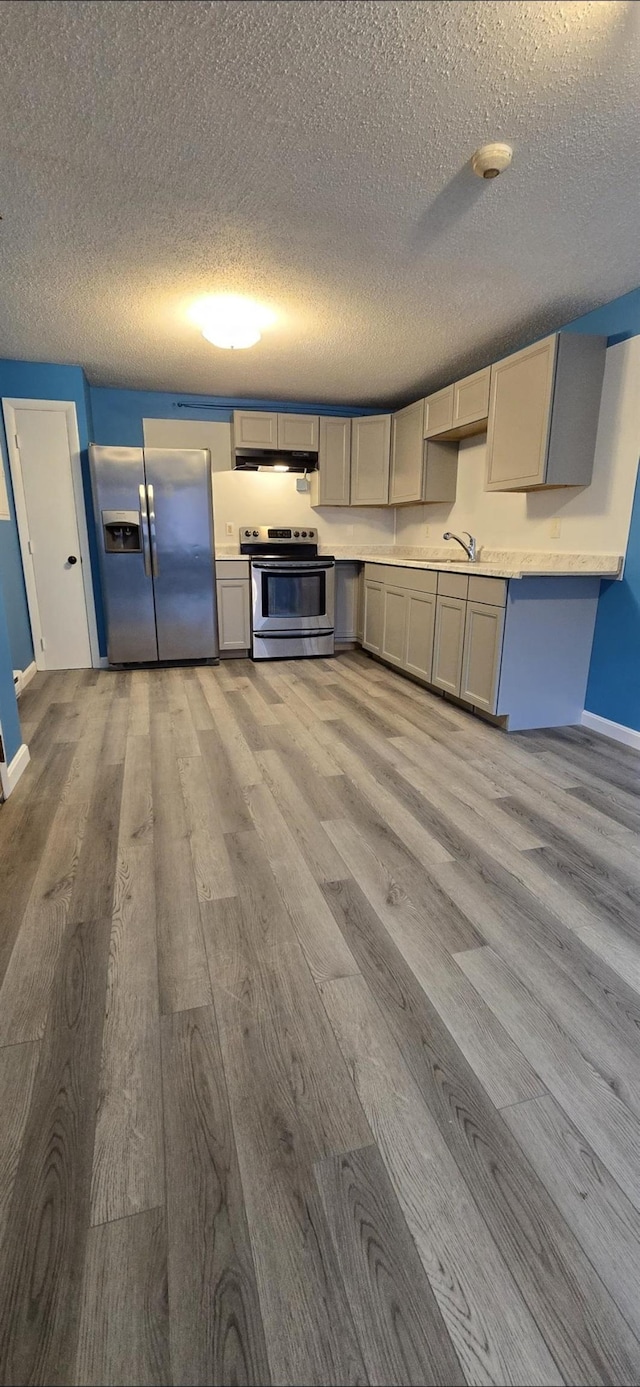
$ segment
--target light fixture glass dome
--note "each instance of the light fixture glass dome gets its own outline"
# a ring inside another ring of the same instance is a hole
[[[208,297],[195,305],[192,316],[199,325],[203,336],[215,346],[225,349],[244,349],[255,345],[261,338],[262,330],[274,321],[274,314],[262,305],[238,295],[226,294]]]

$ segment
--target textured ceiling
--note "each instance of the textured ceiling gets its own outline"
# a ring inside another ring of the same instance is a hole
[[[402,399],[474,367],[640,283],[638,102],[640,3],[492,2],[419,3],[358,0],[217,3],[56,0],[0,4],[0,54],[2,122],[0,198],[0,355],[83,363],[92,383],[281,398],[377,403]],[[246,292],[275,307],[279,323],[247,352],[223,352],[206,343],[186,316],[190,303],[205,292]],[[467,164],[473,149],[487,139],[509,140],[515,149],[512,168],[493,184],[475,179]]]

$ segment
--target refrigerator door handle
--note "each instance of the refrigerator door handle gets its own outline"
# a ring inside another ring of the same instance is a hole
[[[149,525],[151,556],[151,564],[152,574],[155,579],[159,576],[159,568],[155,518],[154,499],[154,490],[153,486],[150,482],[147,487]]]
[[[139,489],[139,502],[144,565],[145,576],[150,578],[152,576],[151,553],[149,535],[149,524],[146,493],[144,484],[140,484]]]

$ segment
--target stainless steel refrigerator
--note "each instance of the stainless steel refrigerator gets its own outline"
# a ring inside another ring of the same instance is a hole
[[[107,630],[108,658],[111,664],[217,659],[218,651],[210,455],[206,450],[172,450],[91,445],[89,450]]]

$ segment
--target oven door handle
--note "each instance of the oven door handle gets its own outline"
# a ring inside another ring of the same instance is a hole
[[[313,568],[300,566],[288,568],[284,568],[280,563],[257,562],[253,559],[252,567],[258,570],[277,573],[287,576],[308,575],[313,575],[325,573],[334,567],[332,563]]]

